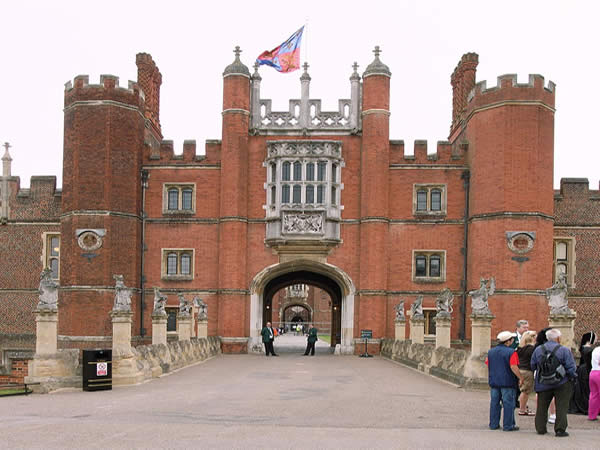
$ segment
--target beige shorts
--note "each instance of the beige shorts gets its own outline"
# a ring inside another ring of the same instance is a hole
[[[522,377],[523,379],[523,383],[520,388],[521,392],[528,394],[532,394],[534,387],[534,378],[533,373],[531,370],[519,369]]]

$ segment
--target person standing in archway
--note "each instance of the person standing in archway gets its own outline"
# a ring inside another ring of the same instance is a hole
[[[317,328],[312,325],[312,323],[308,331],[307,344],[307,346],[304,355],[308,356],[310,351],[311,356],[315,356],[315,345],[318,339],[318,332]]]
[[[266,326],[263,327],[261,331],[262,339],[265,349],[266,356],[272,355],[273,356],[279,356],[274,353],[274,349],[273,345],[275,334],[270,322],[267,322]]]

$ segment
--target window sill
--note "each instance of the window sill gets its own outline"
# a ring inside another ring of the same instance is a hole
[[[427,217],[442,218],[447,216],[447,212],[443,211],[433,211],[435,212],[427,211],[415,211],[414,210],[413,215],[418,218],[421,217]]]
[[[444,283],[445,279],[441,277],[413,277],[413,282],[416,283],[420,284],[435,283]]]
[[[194,279],[193,275],[163,275],[162,274],[161,279],[167,281],[189,281]]]
[[[163,215],[194,215],[196,211],[192,210],[164,210],[162,211]]]

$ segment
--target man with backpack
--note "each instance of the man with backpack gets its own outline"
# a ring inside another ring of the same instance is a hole
[[[568,425],[567,415],[571,394],[571,385],[568,381],[575,377],[576,367],[573,356],[570,350],[560,344],[561,332],[557,329],[550,329],[545,333],[548,341],[544,344],[537,347],[532,355],[531,362],[531,367],[535,374],[535,390],[538,395],[538,401],[535,419],[535,427],[538,434],[546,434],[547,430],[548,408],[553,398],[555,398],[556,409],[555,436],[560,437],[565,437],[569,435],[566,430]]]
[[[489,428],[493,430],[500,428],[500,419],[502,409],[503,411],[503,431],[518,431],[519,427],[515,423],[514,413],[516,402],[516,394],[517,388],[522,382],[522,377],[518,367],[519,360],[517,353],[510,347],[514,340],[515,334],[508,331],[502,331],[497,335],[498,345],[489,350],[486,361],[488,368],[488,372],[490,391],[490,411]]]

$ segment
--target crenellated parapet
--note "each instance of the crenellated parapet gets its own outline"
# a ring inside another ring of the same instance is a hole
[[[586,226],[600,226],[600,185],[598,190],[589,190],[589,182],[587,178],[563,178],[560,182],[560,190],[555,191],[554,196],[554,204],[555,226],[567,226],[571,225]]]
[[[145,98],[144,93],[137,83],[132,81],[128,81],[128,87],[124,88],[119,85],[119,77],[112,75],[101,75],[99,84],[89,84],[89,75],[77,75],[73,81],[69,81],[65,84],[64,99],[64,103],[65,109],[78,105],[85,104],[102,104],[102,102],[112,102],[113,105],[122,105],[136,108],[143,112],[145,107]]]
[[[526,104],[534,102],[554,110],[555,104],[555,84],[550,80],[546,86],[544,77],[538,74],[530,74],[527,83],[517,83],[517,74],[507,74],[497,77],[497,82],[495,86],[488,87],[486,81],[478,82],[468,95],[467,116],[476,110],[481,108],[512,101],[516,104]]]
[[[360,131],[361,123],[360,117],[361,101],[361,87],[360,78],[357,72],[358,64],[353,65],[354,72],[350,78],[351,90],[350,99],[338,99],[338,111],[322,111],[321,99],[310,99],[309,91],[311,78],[308,73],[308,64],[304,63],[304,72],[300,78],[301,84],[301,99],[289,99],[289,107],[287,111],[272,111],[272,99],[260,99],[260,83],[262,79],[258,73],[257,66],[251,78],[252,82],[251,111],[251,131],[255,133],[268,134],[279,134],[288,132],[318,133],[355,133]]]
[[[221,140],[207,140],[205,143],[205,154],[198,154],[196,140],[185,140],[183,143],[183,153],[175,153],[174,145],[172,140],[161,140],[159,147],[153,147],[147,146],[145,155],[144,162],[149,164],[164,163],[179,165],[194,163],[203,164],[219,164],[221,159],[220,153],[221,145]]]
[[[21,220],[34,221],[57,221],[61,212],[61,206],[62,190],[56,188],[56,176],[32,176],[30,179],[30,188],[20,188],[20,178],[17,176],[8,178],[9,192],[10,196],[8,202],[10,208],[8,217],[8,221],[17,221]]]
[[[405,154],[405,145],[403,140],[390,140],[390,164],[437,165],[445,165],[449,164],[456,165],[465,165],[465,146],[457,145],[453,145],[448,141],[437,141],[435,153],[428,153],[428,142],[425,140],[414,140],[414,154],[410,155]]]

